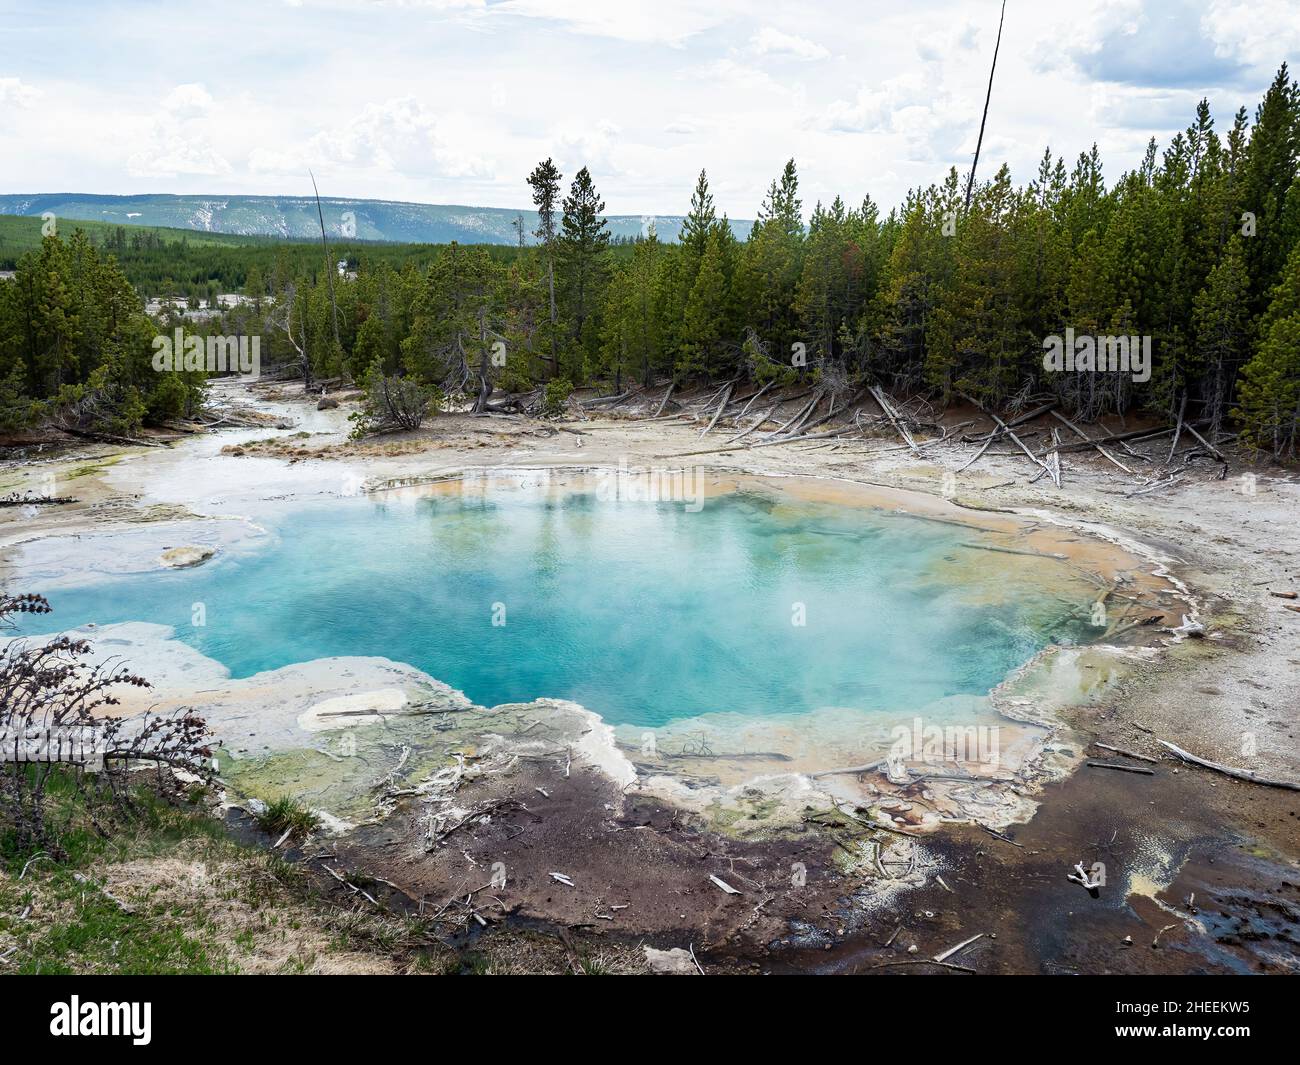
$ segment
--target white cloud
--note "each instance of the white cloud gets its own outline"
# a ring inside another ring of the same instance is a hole
[[[952,60],[955,53],[969,51],[975,47],[978,41],[980,27],[974,22],[967,20],[956,25],[937,31],[931,30],[917,34],[914,43],[916,53],[924,62],[939,63]]]
[[[42,93],[32,86],[25,84],[19,77],[1,77],[0,82],[0,106],[25,108],[33,106],[40,97]]]
[[[188,83],[175,86],[161,101],[158,112],[144,123],[140,140],[126,158],[127,172],[135,176],[172,177],[183,175],[221,176],[233,172],[230,162],[212,145],[207,127],[207,119],[213,108],[213,98],[201,84]]]
[[[740,6],[718,1],[707,4],[685,0],[504,0],[488,9],[494,15],[513,15],[556,22],[580,33],[632,42],[679,46],[689,39],[724,22],[733,12],[727,8]]]
[[[163,108],[178,119],[196,118],[208,114],[213,104],[213,99],[202,84],[189,83],[176,86],[163,100]]]
[[[585,165],[597,177],[615,176],[624,171],[618,157],[622,130],[610,120],[599,120],[593,123],[568,122],[558,125],[552,132],[551,140],[557,145],[554,155],[567,177]]]
[[[943,85],[918,74],[885,80],[877,87],[861,85],[853,100],[837,100],[831,103],[817,125],[829,132],[891,134],[906,146],[905,158],[914,161],[943,160],[958,150],[977,113],[969,100],[956,97]]]
[[[467,149],[464,139],[446,134],[436,113],[413,97],[403,97],[370,104],[340,126],[320,130],[302,143],[268,148],[259,146],[250,153],[249,166],[262,173],[301,174],[311,168],[331,168],[337,173],[352,170],[374,170],[391,173],[416,173],[434,177],[489,177],[492,169],[486,160]]]
[[[815,60],[827,58],[830,54],[826,48],[812,41],[802,37],[785,33],[769,26],[765,26],[755,33],[750,42],[752,50],[760,55],[773,55],[788,56],[803,60]]]
[[[128,174],[142,177],[174,177],[182,175],[197,175],[218,176],[232,173],[231,164],[203,137],[155,136],[149,143],[131,154],[126,163]]]
[[[1300,8],[1291,0],[1254,0],[1248,3],[1241,0],[1214,0],[1202,17],[1201,25],[1214,43],[1216,56],[1238,60],[1262,71],[1273,71],[1286,58],[1300,52]]]
[[[724,83],[732,87],[747,91],[759,90],[770,91],[783,91],[781,85],[765,71],[757,67],[728,58],[722,58],[707,64],[697,72],[697,76]]]

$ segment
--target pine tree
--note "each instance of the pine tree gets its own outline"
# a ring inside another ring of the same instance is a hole
[[[712,376],[722,368],[721,343],[724,337],[726,294],[721,244],[718,233],[710,234],[685,310],[682,351],[678,367],[679,374],[703,373]]]
[[[532,190],[532,197],[539,216],[539,226],[534,235],[541,241],[545,261],[549,301],[549,348],[550,376],[558,374],[558,309],[556,297],[556,259],[558,232],[556,224],[556,211],[560,196],[561,173],[549,157],[534,168],[527,180]]]
[[[698,262],[704,255],[709,237],[714,230],[717,224],[713,198],[709,188],[706,170],[701,170],[691,199],[689,212],[684,221],[679,236],[679,243]]]
[[[1254,215],[1254,235],[1248,238],[1243,250],[1250,281],[1250,310],[1258,314],[1266,308],[1269,291],[1276,282],[1289,250],[1284,243],[1286,235],[1282,220],[1287,193],[1296,178],[1297,160],[1300,155],[1300,92],[1283,63],[1256,111],[1255,122],[1246,152],[1242,189],[1242,208]]]
[[[558,246],[560,274],[571,330],[571,338],[579,355],[589,354],[593,345],[593,317],[598,307],[606,272],[605,254],[610,242],[608,224],[602,216],[606,206],[598,195],[588,169],[584,167],[574,176],[569,195],[565,198]]]
[[[1240,405],[1236,413],[1243,423],[1243,436],[1247,442],[1259,448],[1268,448],[1275,457],[1295,457],[1300,436],[1300,313],[1276,320],[1248,364],[1244,367],[1239,391]]]
[[[1196,299],[1194,314],[1195,356],[1202,382],[1203,416],[1209,420],[1212,437],[1220,431],[1231,398],[1229,388],[1243,359],[1250,337],[1248,322],[1248,301],[1250,280],[1242,251],[1242,237],[1233,237],[1223,258],[1210,273],[1205,287]]]

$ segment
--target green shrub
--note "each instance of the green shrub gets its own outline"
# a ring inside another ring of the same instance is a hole
[[[564,410],[568,400],[573,391],[573,386],[567,378],[557,378],[547,383],[545,390],[543,406],[543,413],[549,416],[561,414]]]

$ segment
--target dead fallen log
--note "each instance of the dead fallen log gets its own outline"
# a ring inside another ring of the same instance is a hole
[[[1251,770],[1241,769],[1198,757],[1165,740],[1157,741],[1184,761],[1215,771],[1234,778],[1267,786],[1300,791],[1300,783],[1263,777]]]
[[[1133,471],[1123,464],[1101,445],[1092,441],[1085,432],[1058,411],[1052,409],[1050,413],[1085,441],[1094,446],[1101,455],[1124,472],[1134,476]],[[1060,449],[1058,445],[1057,449],[1058,455]]]
[[[1034,455],[1032,451],[1023,442],[996,414],[991,414],[998,425],[1004,429],[1010,438],[1031,461],[1045,472],[1051,472],[1047,464]],[[1054,478],[1059,488],[1059,479]]]
[[[820,394],[799,408],[793,416],[780,426],[773,433],[769,434],[769,439],[792,434],[795,422],[811,410],[820,400]]]
[[[888,764],[888,759],[883,759],[864,765],[840,768],[836,768],[818,771],[807,774],[810,779],[836,775],[854,775],[876,771]]]
[[[1108,435],[1085,442],[1076,442],[1061,444],[1058,450],[1062,452],[1069,452],[1086,450],[1101,444],[1154,439],[1165,435],[1173,431],[1173,427],[1165,427],[1158,429],[1141,429]]]
[[[1216,458],[1226,466],[1228,461],[1225,456],[1205,439],[1201,434],[1197,432],[1194,426],[1188,424],[1185,428],[1197,440]]]
[[[870,390],[873,397],[900,436],[915,453],[917,450],[917,446],[911,434],[903,424],[881,389],[877,386],[872,386]]]
[[[1059,401],[1053,400],[1012,419],[1006,423],[1011,429],[1024,424],[1054,410],[1058,405]],[[1002,434],[1003,430],[999,429],[993,429],[986,434],[963,437],[964,442],[971,443],[994,439]]]
[[[722,415],[724,410],[728,404],[734,385],[729,383],[725,388],[717,409],[707,427],[701,432],[701,436],[706,435],[713,429]]]
[[[775,378],[763,386],[759,390],[748,397],[744,407],[739,413],[738,418],[743,418],[756,401],[768,391],[772,388],[775,383]]]
[[[802,435],[806,430],[808,419],[815,413],[823,398],[830,397],[830,407],[833,412],[834,402],[833,398],[828,391],[816,397],[788,431],[788,435]]]
[[[657,418],[661,415],[674,391],[676,387],[676,381],[671,382],[660,403],[656,409],[652,417]]]
[[[988,449],[992,444],[996,438],[995,436],[989,436],[985,441],[983,445],[976,454],[956,471],[958,473],[962,472],[976,462]]]
[[[838,416],[842,416],[845,411],[852,410],[867,390],[865,388],[859,390],[849,399],[841,410],[835,411],[832,399],[832,408],[827,414],[801,427],[805,434]]]
[[[729,440],[728,443],[735,443],[756,430],[770,420],[779,408],[781,402],[775,404],[751,426]]]
[[[579,402],[579,407],[585,409],[606,404],[613,404],[621,402],[634,394],[636,389],[631,389],[619,394],[591,399]]]
[[[806,441],[841,436],[854,431],[853,427],[846,427],[825,432],[798,436],[789,436],[776,439],[768,439],[752,445],[738,444],[682,452],[658,454],[655,458],[674,458],[761,448]]]
[[[1104,750],[1106,750],[1134,759],[1154,764],[1158,764],[1158,760],[1151,757],[1133,752],[1098,741],[1094,741],[1093,745]]]
[[[1143,767],[1130,766],[1116,763],[1110,763],[1094,761],[1089,761],[1085,764],[1092,768],[1099,768],[1115,770],[1145,775],[1154,775],[1154,771]]]

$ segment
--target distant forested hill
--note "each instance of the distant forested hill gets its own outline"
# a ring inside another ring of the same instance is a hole
[[[0,194],[0,214],[39,216],[48,211],[60,218],[128,225],[171,227],[202,232],[309,239],[320,234],[315,200],[310,197],[262,196],[188,196],[166,195],[115,196],[71,193]],[[514,220],[522,214],[529,244],[538,224],[536,212],[497,208],[423,204],[367,199],[321,198],[328,232],[335,237],[389,242],[511,244],[519,242]],[[632,238],[645,233],[652,220],[662,241],[676,241],[684,216],[607,215],[610,233],[614,240]],[[731,227],[740,240],[747,236],[752,223],[734,220]]]

